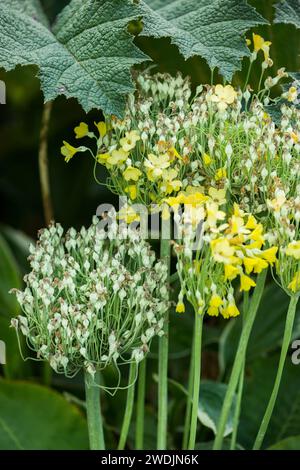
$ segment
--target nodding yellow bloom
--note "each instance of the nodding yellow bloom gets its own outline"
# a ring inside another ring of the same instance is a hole
[[[253,215],[249,215],[247,222],[245,226],[246,229],[254,230],[257,226],[258,224],[254,216]]]
[[[298,271],[295,275],[292,280],[288,286],[288,287],[292,292],[297,293],[299,290],[300,292],[300,271]]]
[[[249,232],[245,229],[244,220],[243,218],[239,216],[233,215],[230,220],[229,222],[230,226],[230,230],[229,230],[231,235],[242,234]]]
[[[168,195],[175,191],[176,193],[180,190],[182,186],[182,182],[179,180],[174,179],[178,176],[178,171],[174,169],[165,169],[167,170],[163,170],[162,175],[163,182],[161,183],[160,188],[162,192]]]
[[[135,185],[129,185],[125,190],[126,193],[128,193],[131,200],[135,200],[137,197],[137,186]]]
[[[213,256],[216,261],[221,263],[228,264],[232,264],[232,259],[233,261],[235,251],[234,247],[230,246],[229,241],[225,238],[222,237],[211,241],[211,243],[210,243]]]
[[[185,190],[185,194],[188,195],[199,193],[203,193],[204,191],[204,187],[202,186],[196,186],[188,185]]]
[[[227,319],[231,317],[235,317],[239,315],[240,315],[240,313],[234,301],[231,301],[225,308],[221,309],[221,313],[224,318]]]
[[[83,122],[82,122],[78,125],[80,126],[75,127],[74,131],[75,133],[76,139],[80,139],[83,138],[89,134],[89,129],[87,124]]]
[[[268,262],[271,266],[275,263],[276,263],[276,255],[278,251],[278,247],[274,246],[275,247],[272,247],[263,251],[262,252],[260,256]]]
[[[290,132],[290,136],[296,145],[299,141],[300,141],[300,139],[298,135],[294,132]]]
[[[107,160],[110,158],[110,154],[108,153],[102,153],[104,154],[99,154],[97,155],[97,159],[98,163],[105,165],[107,164]]]
[[[216,172],[215,176],[215,180],[218,181],[223,180],[221,179],[226,178],[227,172],[226,174],[226,169],[224,168],[219,168]]]
[[[223,305],[223,300],[219,295],[215,294],[213,294],[209,302],[209,306],[207,312],[210,316],[218,316],[220,307]]]
[[[127,153],[124,149],[120,148],[120,149],[112,151],[107,161],[110,165],[121,165],[127,160],[128,156],[128,151]]]
[[[127,224],[130,224],[137,221],[140,221],[140,217],[134,210],[131,206],[125,205],[127,206],[122,207],[120,211],[118,213],[118,217],[120,220],[124,220]]]
[[[69,144],[68,142],[64,141],[63,142],[64,145],[61,148],[61,154],[65,157],[65,161],[68,162],[72,159],[75,154],[80,151],[80,148],[76,148]]]
[[[250,277],[245,275],[246,274],[241,274],[240,277],[240,283],[241,283],[240,287],[240,291],[249,291],[251,288],[256,286],[256,284]]]
[[[223,85],[219,84],[215,86],[215,91],[213,95],[211,97],[212,102],[213,102],[217,103],[218,109],[221,111],[225,111],[229,105],[233,104],[237,96],[237,93],[231,85],[227,85],[224,87]]]
[[[126,168],[127,169],[123,172],[123,176],[126,181],[138,181],[138,180],[142,174],[142,172],[138,169],[134,167],[130,166]]]
[[[265,41],[264,38],[257,34],[253,33],[253,37],[254,51],[256,52],[260,52],[258,51],[262,50],[264,54],[265,61],[267,61],[269,58],[270,47],[272,43],[269,41]]]
[[[144,164],[147,170],[147,176],[150,181],[155,182],[156,180],[161,178],[163,174],[163,170],[167,169],[170,165],[170,159],[168,155],[167,154],[163,154],[159,156],[157,156],[153,154],[149,154],[147,159],[146,159]]]
[[[97,123],[95,121],[94,123],[98,130],[100,137],[103,139],[107,133],[107,126],[105,122],[101,121]]]
[[[293,102],[296,101],[297,97],[297,88],[293,86],[291,87],[290,87],[286,95],[286,97],[289,102]]]
[[[253,271],[253,272],[257,274],[268,267],[268,263],[263,259],[256,257],[257,258],[244,257],[243,261],[245,268],[246,273],[249,274]]]
[[[206,221],[207,225],[211,228],[216,227],[218,221],[224,220],[226,216],[225,212],[219,210],[219,205],[215,202],[208,202],[206,205]]]
[[[231,264],[225,264],[224,269],[225,276],[225,280],[233,280],[237,277],[241,270],[240,268],[235,266]]]
[[[251,40],[247,38],[246,41],[246,45],[249,46],[250,46],[252,42],[251,41]]]
[[[289,244],[286,249],[286,254],[287,256],[291,256],[298,260],[300,259],[300,240],[298,241],[294,241]]]
[[[135,148],[136,144],[140,139],[140,136],[138,131],[134,130],[133,131],[127,132],[126,133],[124,138],[120,139],[120,143],[122,147],[125,152],[129,152],[133,149]]]
[[[254,241],[255,242],[249,245],[250,250],[252,248],[256,248],[260,249],[264,243],[263,228],[262,224],[258,224],[254,230],[249,234],[249,239]]]
[[[185,195],[187,194],[182,194],[181,197],[181,203],[192,206],[192,207],[196,208],[201,205],[209,199],[208,197],[201,193],[197,192],[194,192],[196,193]]]
[[[176,310],[177,313],[184,313],[185,311],[185,306],[183,302],[181,301],[177,303]]]
[[[209,155],[205,153],[203,156],[203,161],[206,166],[209,166],[211,164],[212,160],[212,159]]]

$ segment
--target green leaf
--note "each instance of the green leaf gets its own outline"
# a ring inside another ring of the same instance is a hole
[[[213,450],[214,441],[208,441],[210,442],[196,443],[195,450]],[[231,450],[231,440],[229,439],[224,439],[222,447],[222,450]],[[240,446],[237,442],[235,449],[236,450],[244,450],[242,446]]]
[[[246,448],[252,447],[262,419],[273,387],[279,360],[279,354],[272,357],[266,358],[261,358],[247,367],[244,393],[242,402],[241,417],[238,435],[238,442]],[[300,381],[299,366],[293,365],[290,358],[287,358],[278,396],[274,410],[268,429],[264,443],[264,449],[290,436],[296,436],[300,434]]]
[[[21,276],[19,270],[18,266],[14,257],[7,243],[4,238],[0,234],[0,314],[9,317],[16,315],[19,311],[19,306],[14,295],[9,294],[9,290],[13,288],[20,288],[22,284]]]
[[[244,0],[146,0],[140,3],[140,9],[144,24],[144,28],[141,34],[143,36],[152,36],[157,38],[170,37],[172,43],[178,46],[185,59],[197,55],[205,58],[208,64],[212,69],[217,68],[226,79],[230,80],[235,70],[240,70],[242,57],[251,55],[246,45],[244,34],[248,29],[256,25],[267,23],[265,19],[252,7]]]
[[[296,435],[298,436],[292,436],[282,440],[271,446],[266,450],[300,450],[300,435]]]
[[[88,449],[88,441],[86,421],[75,406],[70,404],[59,394],[44,387],[23,382],[13,382],[0,380],[0,449],[4,450],[75,450]]]
[[[289,299],[287,295],[274,282],[266,287],[263,296],[251,334],[247,350],[247,362],[249,363],[261,356],[273,351],[281,345]],[[222,374],[231,367],[235,356],[241,331],[243,318],[243,313],[236,319],[229,321],[221,336],[219,346],[219,363]],[[300,315],[297,314],[293,331],[293,338],[300,336]]]
[[[18,65],[38,65],[41,84],[46,102],[62,94],[69,98],[75,96],[86,111],[99,107],[106,113],[121,116],[125,108],[126,95],[134,90],[130,70],[133,65],[148,59],[133,43],[133,36],[128,33],[127,29],[129,22],[139,17],[136,5],[130,0],[73,0],[60,14],[52,30],[48,29],[38,16],[34,18],[29,14],[30,9],[24,9],[21,2],[14,0],[6,0],[0,12],[0,38],[1,50],[0,65],[6,70],[14,69]],[[38,4],[28,0],[28,5]]]
[[[292,24],[296,26],[296,28],[300,28],[300,4],[299,0],[282,0],[275,5],[276,11],[276,15],[273,23],[287,23]]]
[[[200,388],[199,403],[198,417],[201,423],[205,426],[209,428],[216,434],[216,431],[223,404],[227,388],[227,385],[223,383],[219,383],[206,380],[208,381],[202,381]],[[236,397],[235,395],[233,402],[228,418],[224,433],[224,437],[228,435],[232,432],[233,426],[234,411],[236,404]]]
[[[39,0],[2,0],[2,6],[8,8],[15,9],[21,13],[23,13],[29,16],[33,19],[35,19],[46,26],[49,26],[48,20],[41,5]]]
[[[0,227],[0,232],[3,236],[9,245],[14,254],[15,259],[17,262],[19,267],[25,275],[29,268],[29,263],[27,259],[29,255],[29,246],[35,242],[23,232],[15,229],[9,226],[4,225]]]

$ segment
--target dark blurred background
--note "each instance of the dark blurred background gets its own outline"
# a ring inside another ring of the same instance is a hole
[[[21,230],[34,237],[38,229],[45,224],[43,216],[38,169],[38,149],[40,125],[43,105],[43,97],[39,87],[38,70],[34,67],[19,67],[14,71],[7,73],[0,69],[0,80],[5,80],[7,91],[7,104],[0,107],[0,222]],[[73,128],[82,120],[92,123],[95,118],[99,120],[102,113],[95,111],[86,115],[76,100],[60,97],[54,103],[49,132],[49,157],[51,189],[55,218],[66,226],[88,224],[99,203],[115,200],[113,195],[95,183],[92,174],[92,162],[88,155],[78,155],[67,165],[59,152],[63,139],[74,142]],[[179,69],[185,75],[191,76],[194,85],[210,81],[210,72],[205,62],[198,57],[185,61],[175,46],[171,45],[169,40],[142,39],[137,37],[136,42],[153,60],[157,65],[154,70],[165,71],[175,74]],[[273,76],[279,67],[285,67],[289,71],[299,70],[300,58],[300,49],[299,32],[292,25],[272,25],[256,29],[266,38],[272,41],[271,56],[274,61]],[[269,0],[250,1],[263,16],[272,21],[274,14],[273,1]],[[68,1],[64,0],[43,0],[44,7],[53,19]],[[260,73],[259,66],[252,72],[251,83],[255,84]],[[236,83],[241,81],[246,72],[242,71],[235,78]],[[104,174],[99,177],[105,178]]]

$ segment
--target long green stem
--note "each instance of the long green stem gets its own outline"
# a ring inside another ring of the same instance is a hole
[[[204,316],[195,311],[195,320],[194,353],[194,357],[193,380],[193,391],[192,402],[190,432],[188,450],[194,450],[196,441],[197,426],[198,418],[199,398],[200,386],[201,364],[201,353],[202,333],[203,317]]]
[[[259,305],[260,303],[264,288],[267,271],[266,269],[260,273],[257,279],[257,283],[252,297],[251,302],[241,335],[231,374],[226,393],[219,421],[217,429],[217,432],[213,448],[215,450],[220,450],[222,447],[224,432],[228,417],[230,411],[240,375],[245,359],[248,342]]]
[[[105,444],[104,437],[102,416],[101,412],[100,397],[99,388],[95,384],[100,382],[100,375],[97,371],[94,380],[89,373],[85,373],[85,381],[86,401],[87,413],[88,427],[90,446],[90,450],[105,450]]]
[[[168,363],[169,335],[169,316],[167,313],[164,328],[164,335],[159,340],[158,378],[158,419],[157,442],[157,450],[166,450],[167,446],[167,428],[168,406]],[[170,239],[170,223],[163,219],[162,223],[165,228],[168,224],[168,233],[163,233],[162,229],[160,256],[167,264],[168,270],[168,279],[170,275],[171,250]]]
[[[137,394],[136,417],[135,445],[135,450],[143,450],[144,444],[144,426],[145,404],[146,378],[146,358],[140,363],[139,370],[138,383]]]
[[[254,445],[253,449],[258,451],[261,447],[273,412],[281,382],[284,366],[288,351],[292,335],[295,316],[298,300],[298,296],[292,296],[290,300],[288,311],[286,319],[285,327],[281,351],[279,363],[277,372],[271,396],[258,432]]]
[[[186,411],[184,427],[183,440],[182,449],[187,450],[189,438],[190,426],[191,419],[192,399],[193,387],[194,365],[194,349],[195,351],[194,344],[195,332],[194,330],[194,334],[192,350],[191,356],[189,373],[188,386],[188,394],[186,406]]]
[[[130,363],[129,375],[128,386],[126,404],[122,427],[118,446],[118,450],[124,450],[126,443],[128,435],[129,428],[132,416],[134,400],[135,390],[135,384],[134,384],[136,376],[136,372],[137,366],[135,362]]]
[[[244,384],[245,368],[245,364],[243,363],[242,369],[240,375],[238,387],[237,399],[233,423],[233,430],[231,438],[230,450],[236,450],[237,435],[240,416],[242,397]]]
[[[48,226],[53,219],[53,210],[51,198],[50,185],[49,179],[48,156],[48,136],[50,120],[52,108],[52,102],[50,101],[44,105],[42,119],[40,134],[39,153],[39,169],[40,183],[43,203],[44,215],[45,221]]]
[[[237,436],[240,416],[242,397],[244,385],[245,371],[245,361],[244,361],[241,372],[239,380],[238,389],[237,400],[233,423],[233,430],[231,438],[230,450],[235,450],[236,448]],[[243,324],[247,316],[249,305],[249,292],[244,292],[243,305]]]

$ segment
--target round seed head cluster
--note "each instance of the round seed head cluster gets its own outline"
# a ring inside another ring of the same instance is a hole
[[[168,305],[166,283],[167,271],[164,262],[156,262],[155,255],[137,231],[124,227],[120,229],[116,224],[110,227],[109,238],[104,230],[99,228],[97,217],[88,229],[83,228],[78,232],[72,228],[64,234],[63,228],[58,223],[40,231],[37,245],[31,247],[31,254],[29,258],[32,270],[24,279],[26,286],[24,291],[15,292],[24,314],[12,321],[12,326],[26,336],[29,347],[37,353],[38,358],[49,361],[52,368],[57,372],[72,376],[83,368],[91,374],[107,365],[142,360],[148,351],[151,340],[155,335],[162,335],[165,315]]]

